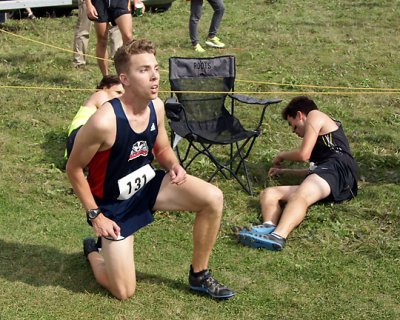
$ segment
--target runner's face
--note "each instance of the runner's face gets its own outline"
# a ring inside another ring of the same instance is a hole
[[[302,118],[302,114],[299,112],[296,116],[295,118],[288,116],[288,118],[287,118],[289,126],[291,126],[293,134],[294,133],[300,137],[304,137],[304,122]]]
[[[129,70],[125,75],[124,79],[124,83],[126,91],[129,91],[137,97],[140,97],[146,100],[152,100],[156,99],[158,95],[160,75],[159,77],[159,67],[156,59],[154,55],[150,53],[142,53],[130,57],[131,61],[130,65]]]

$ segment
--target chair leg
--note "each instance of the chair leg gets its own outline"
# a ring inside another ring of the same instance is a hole
[[[225,163],[221,163],[209,150],[212,144],[206,144],[199,142],[201,149],[194,143],[196,142],[185,140],[190,144],[186,147],[183,158],[178,145],[175,148],[178,159],[180,163],[186,170],[200,154],[209,158],[216,168],[212,175],[208,178],[209,183],[219,172],[223,175],[225,179],[235,178],[241,186],[249,195],[254,196],[246,162],[246,160],[253,146],[256,137],[248,138],[240,147],[238,142],[235,143],[236,151],[234,151],[234,144],[230,144],[230,160]],[[238,174],[240,167],[243,167],[246,183],[239,178]],[[187,162],[191,148],[197,151],[192,158]],[[171,131],[171,145],[172,145],[175,137],[175,133]],[[243,156],[242,152],[251,140],[251,142]],[[238,160],[238,164],[234,166],[234,160]]]
[[[249,155],[252,148],[254,144],[255,140],[257,136],[254,137],[248,139],[251,139],[251,141],[250,145],[247,150],[246,154],[243,156],[242,157],[241,152],[239,155],[241,159],[239,163],[235,172],[237,175],[238,169],[239,169],[241,165]],[[238,142],[237,144],[236,142],[237,148],[238,150],[242,151],[245,146],[248,142],[250,140],[248,140],[239,148]]]
[[[238,166],[236,170],[236,174],[239,169],[241,164],[243,164],[243,168],[245,172],[245,175],[248,187],[248,191],[246,188],[246,191],[252,196],[254,196],[252,189],[251,181],[250,180],[248,171],[246,163],[244,158],[243,157],[240,161]]]
[[[249,147],[251,148],[254,144],[255,136],[245,141],[240,147],[238,143],[236,143],[237,150],[235,153],[227,163],[221,164],[205,146],[201,144],[203,148],[204,152],[203,153],[208,156],[213,163],[214,163],[217,168],[208,180],[209,182],[220,172],[227,179],[234,177],[239,183],[242,187],[249,195],[254,196],[250,179],[245,159],[246,159],[249,154],[251,150],[247,150],[246,154],[243,156],[241,152],[245,147],[250,140],[252,141]],[[237,175],[240,168],[242,165],[245,174],[246,180],[247,185],[245,185]],[[240,160],[236,167],[236,170],[233,170],[233,163],[238,157]],[[229,178],[224,171],[225,168],[230,174]],[[232,150],[233,150],[232,144],[231,146]]]

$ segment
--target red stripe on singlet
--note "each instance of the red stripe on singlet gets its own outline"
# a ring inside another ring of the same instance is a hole
[[[106,174],[110,156],[111,149],[97,152],[90,162],[88,166],[89,170],[88,182],[90,186],[92,194],[97,197],[103,199],[103,194]]]

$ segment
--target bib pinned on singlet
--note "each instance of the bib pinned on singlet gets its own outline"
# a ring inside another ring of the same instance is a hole
[[[120,194],[117,200],[126,200],[130,198],[143,187],[151,180],[155,177],[155,172],[151,165],[147,164],[122,178],[118,180],[118,185]]]

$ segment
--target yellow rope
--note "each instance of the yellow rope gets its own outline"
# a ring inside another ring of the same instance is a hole
[[[267,95],[271,94],[290,95],[299,95],[303,94],[312,95],[344,95],[367,94],[397,94],[400,92],[394,91],[382,91],[384,92],[376,91],[365,92],[347,91],[349,92],[339,91],[334,92],[332,91],[328,92],[316,91],[309,92],[303,91],[292,92],[274,91],[255,92],[249,91],[245,91],[241,92],[239,91],[235,91],[234,94],[248,94]],[[98,91],[98,89],[67,88],[42,87],[32,86],[20,86],[0,85],[0,89],[6,88],[11,89],[18,89],[41,90],[48,90],[71,91]],[[210,94],[225,94],[228,92],[218,91],[179,91],[163,90],[159,90],[159,93],[177,93]]]
[[[98,91],[98,89],[91,89],[73,88],[60,88],[48,87],[24,86],[15,86],[5,85],[1,85],[0,88],[16,89],[20,89],[39,90],[47,90],[74,91]]]
[[[71,53],[75,53],[83,55],[89,57],[102,60],[110,61],[112,62],[113,60],[102,58],[95,56],[87,54],[79,53],[72,50],[67,49],[59,47],[49,44],[36,40],[31,39],[23,36],[12,33],[3,29],[0,29],[1,32],[20,38],[26,40],[45,46],[57,49],[63,51]]]
[[[364,92],[356,92],[352,91],[348,92],[279,92],[274,91],[260,92],[242,92],[236,91],[235,94],[306,94],[322,94],[343,95],[362,94],[387,94],[400,93],[400,89],[374,88],[362,88],[358,87],[354,88],[350,87],[330,86],[322,86],[302,84],[293,84],[272,82],[260,81],[244,80],[236,79],[235,82],[240,82],[256,84],[262,84],[278,86],[298,87],[309,88],[329,89],[352,90],[361,90]],[[1,32],[48,47],[67,52],[80,54],[91,58],[104,60],[113,62],[113,60],[82,53],[75,52],[75,51],[59,47],[12,33],[3,29],[0,29]],[[94,91],[91,89],[57,88],[35,87],[17,86],[0,86],[0,88],[34,89],[43,90],[56,90],[79,91]],[[224,92],[186,91],[184,92],[189,93],[226,93]],[[177,91],[158,91],[162,93],[180,93]],[[163,72],[168,72],[168,70],[160,69]],[[370,90],[376,90],[374,91],[368,91]]]
[[[392,91],[400,91],[400,89],[396,89],[376,88],[367,88],[357,87],[353,88],[351,87],[331,86],[324,86],[312,85],[302,84],[296,85],[298,84],[281,83],[271,82],[259,81],[245,80],[241,80],[237,79],[236,82],[244,82],[256,84],[264,84],[278,86],[287,86],[298,87],[311,88],[332,89],[337,89],[358,90],[371,90]]]

